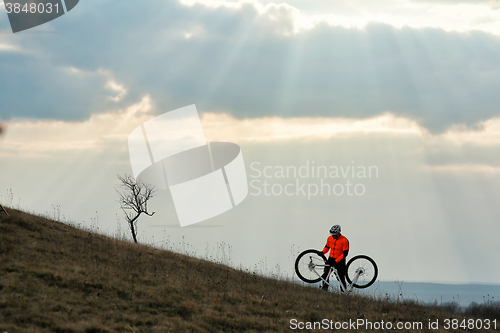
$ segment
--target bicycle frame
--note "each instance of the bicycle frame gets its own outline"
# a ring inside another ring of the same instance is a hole
[[[330,282],[324,279],[323,279],[321,275],[317,272],[316,267],[330,267],[327,277],[331,275],[333,273],[338,281],[340,282],[340,287],[343,292],[347,292],[348,293],[352,291],[353,285],[357,283],[359,276],[363,274],[362,268],[361,267],[356,270],[356,274],[352,282],[347,288],[347,290],[346,290],[341,282],[337,272],[337,269],[335,267],[327,265],[315,265],[311,260],[309,264],[309,269],[313,271],[323,282],[327,284],[333,288],[333,285],[329,283]]]

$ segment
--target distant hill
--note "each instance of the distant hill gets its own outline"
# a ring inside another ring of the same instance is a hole
[[[267,331],[288,332],[294,324],[319,321],[346,322],[360,320],[374,322],[423,322],[425,331],[429,321],[464,317],[410,302],[390,302],[352,295],[347,296],[306,287],[292,283],[260,277],[217,264],[92,233],[40,217],[9,209],[10,217],[0,212],[0,332],[228,332],[262,332]],[[359,326],[357,332],[372,331]],[[445,332],[443,328],[432,332]]]
[[[397,295],[402,294],[403,299],[410,299],[417,300],[423,303],[434,303],[441,304],[455,302],[462,307],[466,307],[475,302],[481,304],[491,302],[498,302],[500,299],[500,285],[486,284],[469,284],[437,283],[397,281],[388,282],[384,281],[377,281],[374,285],[367,290],[367,292],[386,293],[393,295]]]

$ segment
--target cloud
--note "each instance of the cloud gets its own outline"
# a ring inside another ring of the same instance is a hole
[[[290,118],[271,117],[238,119],[226,114],[205,113],[201,119],[206,139],[210,141],[223,141],[257,143],[290,141],[291,140],[324,140],[341,136],[352,136],[370,134],[380,134],[422,137],[426,131],[419,127],[416,123],[404,118],[397,118],[390,114],[385,114],[381,116],[369,119],[357,120],[342,118],[324,118],[312,117]]]
[[[365,119],[314,117],[289,118],[285,117],[269,117],[237,118],[227,113],[204,113],[201,118],[202,125],[207,141],[236,142],[242,144],[274,144],[296,142],[327,142],[332,139],[341,140],[353,140],[370,137],[418,142],[426,152],[427,166],[436,170],[458,170],[457,165],[461,165],[464,170],[483,166],[485,170],[500,167],[500,159],[494,153],[500,146],[500,118],[491,119],[482,123],[475,129],[456,126],[440,134],[432,134],[412,120],[387,113],[376,117]],[[140,124],[154,117],[149,113],[155,102],[150,96],[145,96],[141,100],[122,109],[93,115],[87,121],[77,122],[54,120],[41,120],[17,118],[8,123],[9,131],[2,143],[0,154],[4,157],[13,156],[47,156],[51,154],[64,154],[74,151],[102,151],[113,148],[113,144],[121,142],[126,143],[129,133]]]
[[[429,3],[434,4],[439,3],[451,5],[461,4],[465,4],[478,5],[476,4],[496,6],[500,5],[500,1],[498,0],[410,0],[411,2],[420,3]]]
[[[67,156],[67,154],[74,154],[107,152],[116,150],[117,145],[125,147],[129,133],[139,124],[151,118],[147,113],[151,108],[151,100],[149,96],[145,96],[140,101],[120,110],[92,115],[88,120],[80,122],[70,122],[58,120],[42,120],[17,118],[8,123],[9,130],[1,144],[0,155],[4,158],[12,157],[33,158],[42,158]]]
[[[58,155],[77,152],[91,151],[95,152],[113,149],[113,144],[127,143],[128,134],[140,124],[152,118],[148,113],[154,103],[149,96],[145,96],[142,100],[118,111],[113,111],[92,115],[88,120],[80,122],[72,122],[57,120],[38,120],[17,118],[9,123],[9,132],[1,146],[0,156],[5,157],[19,156],[28,157],[46,157],[54,154]],[[246,143],[254,144],[288,142],[298,140],[324,141],[336,137],[352,137],[370,134],[381,134],[405,137],[423,137],[425,131],[407,119],[397,118],[390,114],[370,119],[362,120],[323,118],[282,118],[278,117],[264,118],[238,119],[228,114],[205,113],[201,119],[203,129],[207,141],[214,141]]]
[[[108,82],[105,87],[118,93],[116,96],[109,96],[108,98],[116,102],[118,102],[126,95],[127,91],[122,85],[120,85],[113,81],[108,81]]]
[[[0,64],[0,73],[4,79],[0,83],[0,117],[6,119],[17,117],[23,117],[43,119],[80,120],[88,119],[94,113],[104,112],[114,106],[118,109],[131,102],[131,99],[123,100],[126,93],[125,87],[117,82],[109,72],[98,68],[94,70],[82,70],[72,66],[63,66],[55,64],[41,55],[34,54],[28,51],[21,53],[10,53],[3,55]],[[138,98],[134,94],[133,98]]]
[[[441,165],[427,166],[425,167],[431,171],[437,172],[454,173],[464,173],[462,172],[471,173],[485,174],[493,173],[497,174],[500,173],[500,167],[494,167],[489,165],[466,163],[461,164],[453,164]]]
[[[8,44],[0,43],[0,53],[3,52],[19,52],[20,50],[19,48],[13,45]]]
[[[111,4],[93,1],[70,16],[52,23],[57,32],[55,38],[26,35],[19,43],[29,53],[19,56],[1,55],[0,76],[10,78],[0,83],[0,116],[7,119],[14,117],[50,118],[82,121],[94,114],[121,109],[145,95],[150,95],[155,102],[150,111],[156,114],[194,103],[201,112],[227,113],[239,119],[269,117],[318,117],[363,119],[377,117],[389,112],[397,117],[409,118],[435,134],[457,124],[473,127],[477,123],[499,115],[500,96],[495,90],[500,84],[500,38],[481,32],[458,33],[432,28],[396,28],[387,24],[371,23],[361,28],[349,28],[320,21],[309,29],[297,29],[296,20],[300,18],[297,9],[286,5],[259,5],[255,2],[241,2],[236,6],[182,5],[175,0],[132,7],[120,2]]]
[[[498,0],[487,1],[423,0],[380,0],[376,1],[366,0],[342,1],[307,0],[287,0],[286,4],[281,2],[278,6],[285,6],[295,12],[293,17],[296,30],[303,29],[308,29],[320,23],[351,28],[354,27],[361,28],[370,23],[383,23],[398,28],[406,27],[417,28],[429,27],[442,29],[446,31],[456,31],[461,32],[477,30],[500,35],[500,13],[496,10],[498,6]],[[260,14],[264,13],[271,8],[277,6],[276,1],[270,0],[244,0],[234,1],[212,0],[181,0],[183,4],[193,6],[197,4],[214,8],[220,7],[237,8],[249,3],[258,8]]]

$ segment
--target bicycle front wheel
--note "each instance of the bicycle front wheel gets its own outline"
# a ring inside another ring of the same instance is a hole
[[[346,266],[346,277],[347,281],[355,287],[360,289],[369,287],[374,283],[378,275],[378,269],[376,264],[374,260],[369,257],[365,255],[358,255],[349,260]],[[356,283],[352,283],[355,279],[357,275],[359,275],[356,281]]]
[[[298,277],[303,281],[309,283],[315,283],[321,281],[320,277],[323,273],[327,260],[322,252],[314,249],[310,249],[300,253],[295,262],[295,271]]]

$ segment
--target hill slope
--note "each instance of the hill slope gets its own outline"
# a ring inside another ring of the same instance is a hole
[[[0,212],[0,332],[193,332],[290,331],[290,319],[307,322],[323,320],[344,321],[363,319],[375,322],[421,321],[426,325],[429,320],[450,318],[452,315],[413,304],[399,304],[370,300],[359,297],[339,295],[257,276],[212,263],[149,247],[121,241],[73,228],[67,225],[10,209],[10,217]]]

